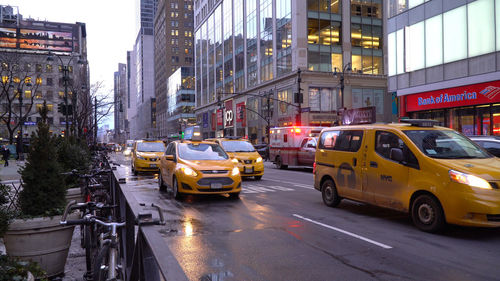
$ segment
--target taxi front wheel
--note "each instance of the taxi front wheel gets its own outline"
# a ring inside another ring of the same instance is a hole
[[[414,201],[412,205],[411,214],[412,220],[416,227],[423,231],[428,232],[435,233],[440,231],[444,228],[445,224],[445,219],[443,210],[440,204],[437,199],[432,196],[424,194],[417,197]]]
[[[159,190],[161,191],[165,191],[166,189],[166,185],[165,185],[163,180],[162,177],[161,172],[160,170],[158,178]]]
[[[341,199],[338,195],[338,193],[334,183],[331,179],[329,179],[324,181],[321,187],[322,197],[324,204],[330,207],[335,207],[340,203]]]
[[[173,195],[176,200],[179,200],[183,198],[182,193],[179,192],[178,187],[178,183],[175,177],[174,177],[172,186],[173,188]]]

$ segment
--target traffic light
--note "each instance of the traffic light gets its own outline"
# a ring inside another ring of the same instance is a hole
[[[58,111],[59,113],[63,113],[64,115],[65,109],[64,103],[59,103],[58,106]]]
[[[240,108],[239,115],[239,119],[242,120],[244,119],[244,108]]]
[[[294,96],[294,103],[303,103],[303,93],[298,92],[300,93],[295,93]]]
[[[73,107],[72,105],[68,105],[66,109],[67,109],[65,115],[72,115],[73,113]]]
[[[180,139],[184,139],[184,132],[183,131],[179,131],[179,133]]]

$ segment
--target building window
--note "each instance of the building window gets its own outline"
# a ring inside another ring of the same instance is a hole
[[[374,18],[381,19],[382,17],[382,0],[351,0],[351,15],[353,16],[357,16]]]
[[[337,90],[330,88],[325,88],[309,87],[309,102],[310,110],[314,112],[332,112],[337,110]]]
[[[49,86],[53,86],[53,78],[48,77],[47,79],[46,77],[46,85]]]
[[[384,114],[384,89],[364,89],[352,88],[352,108],[358,108],[374,106],[376,107],[376,114]]]
[[[42,65],[40,64],[36,64],[36,71],[37,73],[41,73],[42,71]]]
[[[52,65],[48,64],[46,66],[46,73],[52,73],[53,69]]]

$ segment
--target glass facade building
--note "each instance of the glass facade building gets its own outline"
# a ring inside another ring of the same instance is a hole
[[[449,0],[415,0],[399,1],[391,0],[389,6],[388,33],[387,41],[388,47],[388,89],[400,98],[400,115],[418,118],[430,118],[438,120],[441,124],[455,129],[467,135],[500,135],[500,95],[491,95],[500,87],[500,0],[453,1]]]
[[[311,0],[303,1],[281,0],[194,0],[195,34],[196,107],[197,118],[206,136],[229,135],[245,136],[255,142],[260,142],[265,135],[268,122],[270,126],[315,125],[330,126],[337,120],[341,103],[349,108],[371,106],[377,106],[377,118],[381,121],[390,119],[390,113],[385,114],[390,104],[386,89],[383,30],[384,21],[382,0]],[[304,96],[300,112],[295,97],[299,90]],[[344,93],[340,92],[340,75],[345,74]]]

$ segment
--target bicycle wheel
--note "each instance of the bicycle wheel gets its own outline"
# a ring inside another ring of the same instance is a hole
[[[109,247],[111,247],[107,244],[104,244],[99,250],[96,257],[95,257],[94,261],[93,280],[96,281],[105,281],[107,278],[107,272],[108,272],[106,268],[108,264],[108,255]]]
[[[93,281],[104,281],[108,280],[108,269],[109,263],[108,259],[110,244],[104,244],[98,253],[94,261],[94,270]],[[116,278],[112,280],[123,280],[124,276],[122,271],[119,268],[118,263],[120,260],[120,255],[117,247],[116,251],[117,251],[116,255],[117,261],[117,268],[115,268],[115,274]]]

